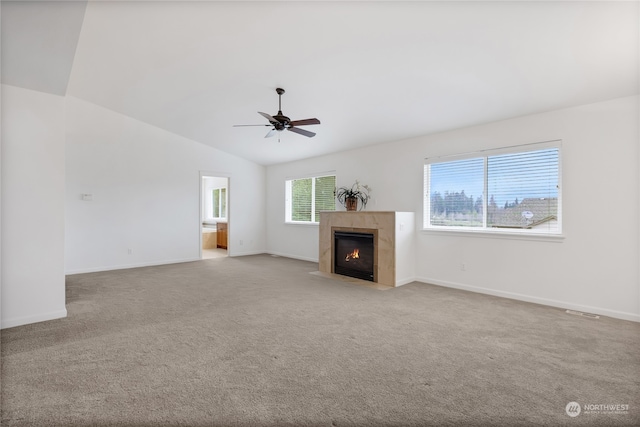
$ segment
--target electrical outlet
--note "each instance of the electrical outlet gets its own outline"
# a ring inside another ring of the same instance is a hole
[[[131,248],[128,248],[128,255],[132,255],[133,251]]]
[[[466,271],[467,267],[466,269],[466,265],[465,263],[461,263],[460,266],[460,270],[462,271]]]

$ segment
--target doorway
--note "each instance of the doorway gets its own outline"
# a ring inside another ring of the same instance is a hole
[[[229,247],[228,249],[229,199],[229,178],[225,176],[201,173],[200,190],[200,222],[199,227],[201,228],[200,239],[200,259],[206,259],[219,258],[228,256]]]

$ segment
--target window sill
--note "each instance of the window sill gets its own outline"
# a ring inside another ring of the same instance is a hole
[[[489,238],[504,239],[521,240],[540,241],[560,243],[564,242],[565,236],[562,234],[547,234],[525,233],[502,231],[473,230],[441,229],[425,228],[421,230],[423,234],[472,237],[481,238]]]

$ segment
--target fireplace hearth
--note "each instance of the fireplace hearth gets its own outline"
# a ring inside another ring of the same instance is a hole
[[[375,281],[375,266],[374,235],[370,233],[348,232],[334,231],[334,273],[370,281]]]

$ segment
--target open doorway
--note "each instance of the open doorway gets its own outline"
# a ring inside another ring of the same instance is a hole
[[[228,256],[228,251],[229,195],[229,177],[224,177],[201,173],[201,200],[200,204],[201,210],[200,218],[201,236],[200,243],[201,259],[207,259],[224,257]]]

